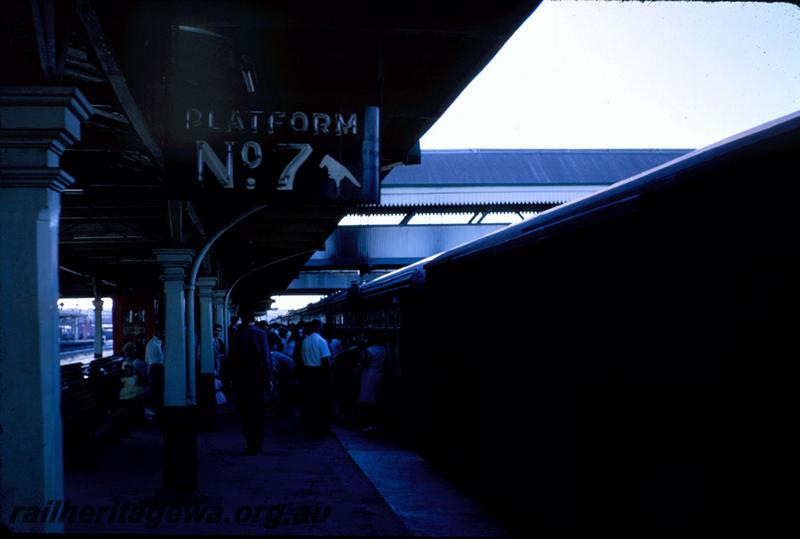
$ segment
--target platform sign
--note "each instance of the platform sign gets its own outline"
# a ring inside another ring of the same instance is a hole
[[[227,69],[228,63],[218,58],[237,54],[225,52],[226,41],[215,34],[184,31],[176,32],[172,64],[167,83],[167,122],[165,150],[167,164],[173,174],[179,176],[182,189],[225,197],[239,193],[258,202],[333,203],[338,204],[379,202],[379,111],[377,106],[338,102],[288,102],[270,95],[268,85],[255,85],[234,61],[234,69]],[[212,58],[205,63],[198,62],[197,58]],[[197,56],[201,44],[206,52]]]
[[[218,110],[187,106],[183,114],[178,142],[182,143],[184,154],[191,149],[197,186],[210,191],[219,189],[250,192],[254,195],[270,193],[272,197],[295,201],[378,202],[378,111],[376,107],[325,112],[317,110]]]

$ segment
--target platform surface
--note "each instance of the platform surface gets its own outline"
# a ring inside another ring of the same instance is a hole
[[[416,453],[387,441],[378,434],[367,434],[336,424],[330,434],[316,437],[305,434],[295,416],[267,417],[263,454],[252,456],[242,455],[245,446],[236,409],[229,405],[219,408],[217,431],[198,433],[199,492],[186,498],[161,493],[162,435],[155,426],[141,425],[102,452],[93,466],[65,471],[65,498],[75,510],[73,520],[66,512],[65,533],[93,533],[211,535],[264,534],[326,536],[438,536],[495,537],[507,535],[475,503],[441,477]]]

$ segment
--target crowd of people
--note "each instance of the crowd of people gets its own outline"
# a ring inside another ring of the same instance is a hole
[[[259,454],[262,450],[264,417],[267,412],[273,415],[293,415],[297,410],[304,429],[313,436],[328,433],[331,420],[336,417],[369,432],[376,430],[379,422],[378,411],[387,353],[385,338],[380,332],[355,336],[345,342],[333,331],[327,330],[319,320],[286,325],[256,321],[252,313],[245,313],[242,318],[234,317],[228,329],[227,344],[222,338],[223,327],[215,324],[213,334],[214,367],[217,405],[234,400],[238,410],[247,447],[244,454]],[[164,373],[163,330],[159,326],[145,347],[143,359],[135,343],[128,343],[124,346],[119,398],[121,405],[129,409],[131,417],[157,421],[163,408],[164,392]]]
[[[229,354],[221,363],[221,382],[224,391],[235,396],[247,445],[246,454],[257,454],[261,449],[262,426],[265,409],[275,414],[299,412],[303,426],[312,435],[326,434],[333,416],[358,424],[364,432],[376,431],[378,421],[377,406],[379,402],[387,351],[383,337],[377,332],[368,337],[361,336],[346,344],[334,331],[326,331],[319,319],[298,324],[284,325],[255,320],[251,312],[241,319],[235,318],[228,329]]]

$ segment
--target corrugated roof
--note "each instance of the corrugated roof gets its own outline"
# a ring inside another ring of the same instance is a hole
[[[382,186],[380,207],[392,207],[457,206],[468,206],[477,204],[494,205],[523,204],[559,204],[594,192],[606,186],[602,184],[588,185],[558,186],[543,185],[487,186],[476,185],[472,187],[406,187]]]
[[[511,185],[563,185],[608,184],[627,178],[687,154],[692,150],[685,149],[604,149],[584,150],[562,149],[540,150],[497,150],[478,149],[474,150],[441,150],[423,151],[420,165],[401,166],[390,171],[381,186],[449,186],[486,184]]]

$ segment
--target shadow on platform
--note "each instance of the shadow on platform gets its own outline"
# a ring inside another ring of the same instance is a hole
[[[241,455],[245,445],[235,408],[227,404],[219,409],[217,431],[198,433],[199,493],[181,501],[165,496],[160,490],[162,479],[162,435],[154,425],[142,425],[101,454],[93,467],[65,471],[65,508],[65,533],[93,533],[215,535],[263,534],[329,536],[505,536],[502,528],[491,522],[477,505],[436,475],[419,456],[409,451],[337,425],[331,435],[313,438],[302,431],[295,416],[268,417],[263,454],[252,456]]]

